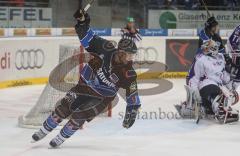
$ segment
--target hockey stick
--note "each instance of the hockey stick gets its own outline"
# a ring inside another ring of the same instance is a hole
[[[204,5],[205,10],[207,11],[208,17],[208,18],[212,16],[211,15],[208,9],[204,0],[201,0],[203,5]],[[199,1],[201,4],[200,0]]]
[[[87,11],[91,6],[94,2],[96,0],[91,0],[85,7],[85,8],[83,9],[86,13]]]
[[[200,119],[202,119],[201,112],[201,107],[200,103],[196,102],[195,103],[195,118],[196,124],[199,124]]]
[[[88,10],[94,2],[96,0],[91,0],[84,8],[82,11],[82,1],[84,0],[79,0],[79,4],[78,9],[74,14],[73,16],[75,16],[73,17],[79,20],[81,19],[79,18],[83,18],[86,19],[83,17],[81,17],[82,12],[87,12]]]

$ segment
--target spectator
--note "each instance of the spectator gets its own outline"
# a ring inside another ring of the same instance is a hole
[[[25,0],[10,0],[11,5],[21,7],[25,6],[24,5]]]
[[[7,6],[11,7],[12,6],[16,6],[23,7],[24,5],[24,0],[0,0],[0,6]]]
[[[186,9],[191,10],[193,10],[198,9],[200,4],[198,0],[185,0],[185,3],[184,1]]]
[[[238,5],[238,4],[237,0],[227,0],[227,8],[231,10],[235,10]]]
[[[123,39],[126,38],[124,39],[129,39],[133,41],[133,42],[137,42],[142,40],[142,38],[137,29],[135,25],[135,21],[133,17],[127,17],[127,22],[126,26],[122,29],[121,30],[121,35]]]
[[[173,5],[175,0],[166,0],[164,1],[165,9],[177,9],[177,7]]]
[[[0,2],[0,6],[8,6],[8,0],[1,0]]]

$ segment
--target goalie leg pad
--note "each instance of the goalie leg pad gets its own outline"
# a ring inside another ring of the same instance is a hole
[[[194,110],[195,106],[197,103],[201,103],[201,98],[198,90],[195,90],[193,89],[189,86],[185,85],[185,89],[187,94],[186,101],[181,104],[179,112],[182,117],[185,118],[193,118],[194,116]]]

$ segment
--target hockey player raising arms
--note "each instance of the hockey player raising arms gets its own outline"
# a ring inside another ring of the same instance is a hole
[[[230,80],[229,75],[225,69],[225,65],[226,63],[223,54],[219,53],[219,44],[212,40],[208,40],[203,42],[202,48],[202,53],[197,55],[195,63],[193,66],[194,73],[190,79],[188,85],[190,88],[190,93],[194,93],[189,96],[191,102],[201,98],[201,104],[205,110],[204,112],[209,115],[213,115],[219,122],[224,123],[235,121],[238,121],[238,111],[234,110],[231,106],[235,101],[234,96],[231,95],[229,91],[224,85],[228,84]],[[181,111],[184,111],[183,107]]]
[[[90,18],[88,14],[81,10],[78,10],[74,16],[77,20],[75,27],[77,34],[82,45],[93,57],[84,67],[81,73],[81,80],[84,84],[79,84],[72,88],[66,95],[66,96],[57,103],[55,109],[49,117],[44,121],[43,125],[32,137],[34,141],[38,141],[42,139],[61,123],[64,119],[68,118],[69,120],[60,131],[60,133],[50,141],[50,146],[57,147],[63,143],[67,139],[71,137],[87,120],[87,123],[104,110],[107,106],[115,97],[119,88],[122,88],[126,90],[126,102],[127,104],[126,111],[122,127],[129,128],[134,124],[137,114],[137,112],[141,105],[138,94],[136,78],[136,73],[132,66],[132,60],[137,51],[137,48],[133,40],[123,39],[119,41],[117,49],[108,41],[94,34],[89,25],[90,23]]]

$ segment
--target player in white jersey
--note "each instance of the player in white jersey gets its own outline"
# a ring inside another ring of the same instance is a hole
[[[216,119],[222,123],[225,123],[234,121],[238,121],[238,111],[231,109],[231,105],[236,102],[235,98],[228,89],[223,86],[230,82],[230,77],[225,68],[225,60],[223,54],[219,53],[219,46],[216,42],[212,40],[208,40],[203,42],[202,49],[203,53],[197,55],[195,63],[193,66],[193,72],[189,80],[189,83],[187,87],[188,99],[186,103],[181,108],[181,113],[186,113],[186,110],[193,111],[195,103],[201,103],[201,105],[204,109],[204,113],[209,115],[213,115]]]

